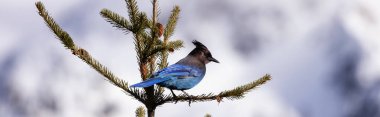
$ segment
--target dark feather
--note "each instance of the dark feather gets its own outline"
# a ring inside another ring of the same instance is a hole
[[[193,40],[192,42],[198,49],[198,47],[202,48],[206,48],[207,50],[207,47],[203,45],[203,44],[196,40]]]

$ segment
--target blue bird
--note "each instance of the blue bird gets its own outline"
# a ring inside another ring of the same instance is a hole
[[[197,47],[191,51],[186,57],[180,60],[176,63],[165,68],[153,74],[150,78],[150,79],[144,81],[130,86],[133,87],[148,87],[153,85],[156,84],[163,87],[169,88],[174,98],[176,96],[173,91],[174,90],[181,90],[185,95],[190,96],[183,90],[187,90],[192,88],[196,85],[202,80],[205,75],[206,71],[206,64],[212,61],[213,62],[219,63],[219,61],[212,57],[212,56],[209,50],[201,43],[195,40],[192,43]]]

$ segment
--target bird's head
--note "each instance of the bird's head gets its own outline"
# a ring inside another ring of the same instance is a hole
[[[195,40],[191,42],[196,46],[196,48],[192,50],[189,54],[189,56],[193,56],[195,57],[205,64],[206,64],[212,61],[213,62],[219,63],[219,61],[214,58],[213,58],[211,53],[206,46],[199,42],[200,41]]]

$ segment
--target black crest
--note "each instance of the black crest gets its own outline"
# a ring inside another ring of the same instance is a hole
[[[193,49],[194,50],[190,52],[190,55],[196,55],[202,53],[200,52],[208,53],[209,53],[209,52],[206,46],[204,45],[200,42],[196,40],[193,40],[192,43],[197,47]]]
[[[200,42],[196,40],[193,40],[192,42],[196,47],[197,48],[203,48],[207,49],[207,47]]]

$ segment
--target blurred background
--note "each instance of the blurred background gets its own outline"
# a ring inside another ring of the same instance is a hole
[[[206,0],[159,0],[160,10],[159,22],[165,24],[174,5],[179,5],[182,9],[176,31],[172,39],[182,39],[185,43],[185,47],[169,56],[169,62],[173,63],[185,56],[194,48],[190,41],[197,39],[206,45],[220,64],[213,63],[209,64],[207,74],[202,82],[187,92],[194,95],[212,92],[217,93],[221,91],[235,87],[257,79],[266,74],[272,74],[273,80],[248,93],[245,98],[236,101],[224,100],[219,104],[215,101],[200,103],[193,103],[190,108],[187,103],[166,104],[157,108],[155,116],[170,117],[201,117],[208,113],[216,117],[228,117],[232,116],[245,117],[380,117],[380,0],[374,0]],[[132,117],[136,108],[142,105],[105,80],[102,76],[68,51],[63,46],[47,28],[34,5],[35,0],[1,0],[0,8],[0,117]],[[72,37],[77,44],[90,52],[97,59],[117,75],[132,84],[140,81],[134,49],[132,36],[114,28],[99,15],[101,9],[106,8],[127,17],[127,12],[124,0],[42,0],[46,7],[52,16]],[[149,0],[137,0],[141,10],[146,11],[151,15],[151,5]]]

